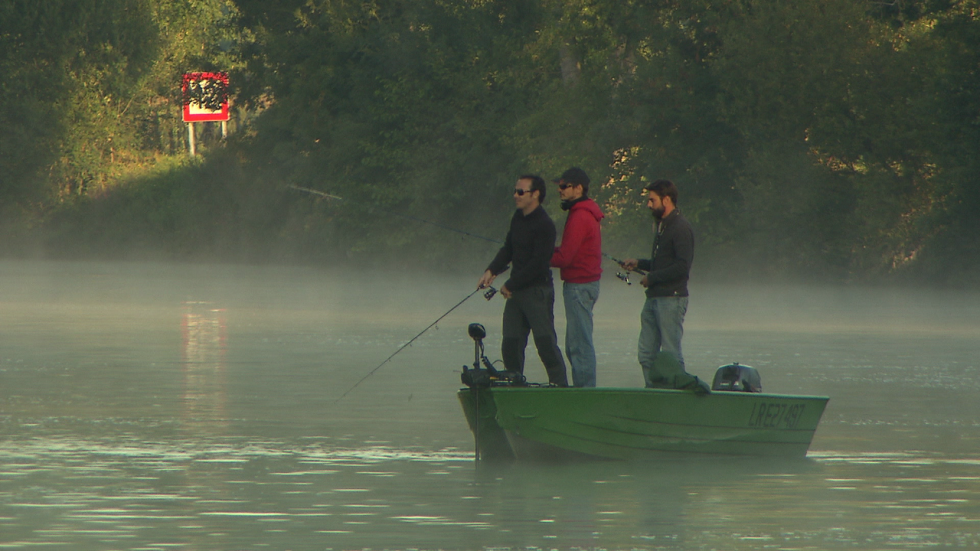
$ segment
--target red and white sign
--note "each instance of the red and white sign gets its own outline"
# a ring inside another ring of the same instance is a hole
[[[229,120],[229,107],[227,93],[227,88],[229,80],[227,72],[196,72],[184,74],[182,79],[183,117],[183,122],[202,122],[225,121]]]

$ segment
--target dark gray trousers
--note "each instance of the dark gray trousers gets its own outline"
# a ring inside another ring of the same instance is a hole
[[[564,387],[568,384],[565,364],[559,347],[555,330],[553,309],[555,297],[553,285],[532,287],[513,292],[512,296],[507,301],[504,307],[501,351],[505,369],[524,374],[525,352],[529,333],[533,333],[534,342],[539,356],[546,369],[550,383]]]

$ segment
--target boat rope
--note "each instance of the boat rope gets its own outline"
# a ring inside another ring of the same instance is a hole
[[[399,353],[410,345],[427,331],[465,302],[470,298],[481,291],[485,291],[485,296],[489,295],[487,299],[492,298],[492,294],[482,288],[477,288],[433,322],[407,342],[400,347],[386,359],[369,372],[346,391],[335,401],[335,403],[341,400],[363,382],[370,377]]]

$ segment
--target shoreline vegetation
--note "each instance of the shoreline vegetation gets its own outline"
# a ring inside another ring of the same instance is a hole
[[[649,255],[651,220],[638,193],[647,181],[669,177],[681,189],[680,207],[698,231],[697,272],[709,279],[980,287],[980,71],[980,1],[884,3],[850,0],[767,2],[761,0],[672,2],[521,0],[498,2],[377,0],[364,3],[288,0],[272,5],[254,0],[52,0],[41,3],[13,0],[0,14],[0,257],[12,258],[151,260],[191,262],[349,264],[384,270],[484,265],[497,245],[436,227],[432,223],[502,240],[513,205],[509,192],[517,175],[533,171],[549,181],[570,166],[582,166],[593,179],[591,194],[605,211],[604,249],[618,258]],[[187,156],[187,128],[180,118],[180,75],[190,71],[228,71],[232,115],[226,140],[217,124],[197,124],[198,157]],[[559,226],[565,219],[554,191],[544,204]],[[310,188],[340,199],[295,190]]]

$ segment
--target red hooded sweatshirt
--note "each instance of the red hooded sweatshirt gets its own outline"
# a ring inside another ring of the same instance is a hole
[[[599,280],[602,272],[601,263],[602,257],[600,221],[604,216],[597,204],[591,198],[583,198],[572,205],[564,228],[560,245],[556,247],[551,260],[551,266],[560,268],[560,276],[563,281],[574,283],[587,283]]]

